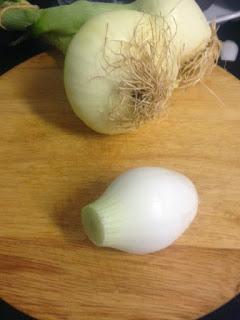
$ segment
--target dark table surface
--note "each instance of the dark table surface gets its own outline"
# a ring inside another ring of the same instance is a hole
[[[240,295],[238,295],[238,296],[217,310],[202,318],[197,320],[240,320]],[[3,320],[33,320],[35,319],[31,317],[22,313],[11,306],[2,300],[0,300],[0,319]]]

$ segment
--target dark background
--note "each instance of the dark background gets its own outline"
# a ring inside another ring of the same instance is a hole
[[[240,295],[238,295],[238,296],[224,306],[208,315],[198,320],[240,320]],[[15,309],[2,300],[0,300],[0,319],[3,320],[37,320],[24,314]],[[80,316],[79,320],[85,320]],[[159,320],[161,320],[160,317]]]
[[[14,41],[22,35],[18,33],[12,33],[10,34],[4,31],[0,31],[0,75],[2,74],[16,65],[39,53],[47,50],[48,48],[45,44],[39,43],[39,41],[33,39],[29,39],[17,45],[13,45]],[[240,320],[240,294],[230,302],[218,310],[203,318],[198,320]],[[219,38],[224,41],[227,40],[234,40],[240,48],[240,20],[237,21],[231,21],[220,26],[218,32]],[[0,299],[0,320],[33,320],[33,318],[23,314],[9,305],[7,303]],[[237,62],[225,62],[220,60],[219,64],[227,69],[236,76],[240,78],[240,54],[239,52]],[[47,7],[57,5],[57,0],[42,0],[35,1],[33,0],[32,3],[37,4],[41,7]],[[202,9],[206,9],[215,0],[197,0]],[[240,9],[240,0],[229,0],[228,5]],[[111,0],[105,0],[105,2],[111,2]]]

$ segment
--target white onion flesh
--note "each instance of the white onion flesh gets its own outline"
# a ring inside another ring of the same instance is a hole
[[[188,178],[177,172],[161,168],[148,167],[146,168],[139,168],[130,170],[119,177],[111,184],[100,198],[82,210],[82,219],[85,230],[88,236],[96,245],[104,247],[109,247],[136,254],[144,254],[154,252],[167,247],[180,237],[184,231],[188,228],[197,213],[198,203],[198,196],[194,185]]]

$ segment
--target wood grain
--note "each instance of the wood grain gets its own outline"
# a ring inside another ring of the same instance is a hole
[[[112,137],[95,134],[84,126],[73,114],[65,98],[62,80],[61,61],[43,53],[0,77],[0,209],[0,296],[18,308],[41,320],[182,320],[195,319],[210,311],[240,292],[240,108],[240,82],[219,68],[205,82],[185,91],[179,91],[175,93],[167,116],[146,126],[135,133]],[[201,199],[198,217],[188,231],[171,247],[158,253],[144,256],[135,256],[111,250],[95,248],[85,237],[80,220],[80,208],[97,197],[115,177],[125,170],[137,166],[162,166],[181,171],[195,182]],[[222,104],[208,90],[214,91],[221,100]]]

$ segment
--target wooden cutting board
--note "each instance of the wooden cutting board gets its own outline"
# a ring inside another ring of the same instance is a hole
[[[0,77],[0,263],[0,297],[40,320],[181,320],[195,319],[219,306],[240,292],[240,81],[219,68],[205,82],[185,91],[176,91],[167,115],[134,133],[114,137],[99,135],[86,128],[72,112],[65,97],[62,79],[61,60],[46,54],[41,54]],[[123,171],[138,166],[161,166],[177,170],[185,174],[195,182],[201,199],[199,213],[191,228],[171,247],[158,253],[142,256],[135,256],[108,249],[97,248],[89,242],[83,232],[80,220],[80,209],[101,194],[109,183]]]

